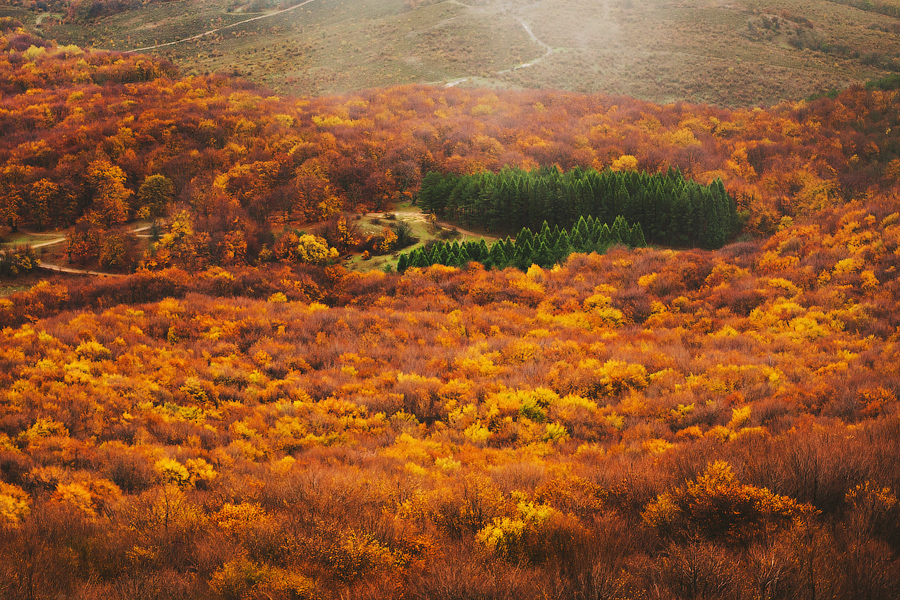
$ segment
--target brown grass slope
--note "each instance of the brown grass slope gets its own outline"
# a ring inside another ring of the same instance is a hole
[[[724,3],[701,0],[573,0],[441,2],[416,3],[400,0],[316,0],[300,8],[222,31],[213,35],[153,51],[176,62],[189,73],[238,72],[281,93],[328,94],[396,84],[464,81],[463,85],[509,88],[543,88],[623,94],[662,103],[682,100],[732,106],[767,105],[869,80],[900,69],[900,39],[896,3],[838,3],[825,0],[789,0],[775,4],[754,0]],[[181,0],[152,4],[85,21],[61,11],[49,15],[8,8],[40,25],[46,36],[64,42],[119,51],[170,42],[289,7],[295,3],[210,1]]]

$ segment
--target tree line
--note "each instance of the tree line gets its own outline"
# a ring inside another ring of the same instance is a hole
[[[581,216],[592,215],[602,223],[612,224],[619,215],[629,222],[640,224],[649,242],[682,246],[720,247],[737,229],[739,221],[735,203],[719,178],[706,186],[685,178],[679,169],[671,168],[664,173],[607,170],[600,172],[591,168],[575,168],[565,173],[550,165],[528,171],[508,166],[498,173],[486,172],[463,175],[429,172],[423,180],[418,197],[419,206],[444,218],[468,226],[480,226],[492,231],[515,231],[523,227],[538,229],[544,221],[552,226],[571,227]]]
[[[591,216],[580,217],[570,232],[555,225],[552,229],[545,220],[537,235],[528,228],[523,228],[514,240],[507,237],[488,246],[484,240],[462,242],[440,242],[399,255],[397,271],[402,273],[411,267],[423,268],[436,264],[448,266],[464,266],[472,261],[482,263],[485,267],[499,269],[515,267],[525,271],[533,264],[546,268],[558,263],[574,252],[585,253],[595,252],[603,253],[612,245],[623,244],[632,247],[645,247],[646,243],[640,222],[630,226],[622,216],[616,217],[612,227]]]

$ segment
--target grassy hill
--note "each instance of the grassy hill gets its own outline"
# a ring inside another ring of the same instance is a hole
[[[792,100],[900,71],[900,4],[896,0],[852,5],[822,0],[788,0],[776,4],[764,1],[656,0],[539,0],[485,0],[430,2],[403,0],[313,0],[295,8],[286,3],[183,0],[153,4],[87,22],[26,12],[21,8],[0,8],[41,27],[44,36],[63,42],[122,51],[172,42],[222,27],[228,28],[188,42],[165,46],[151,51],[171,59],[188,73],[237,72],[280,93],[321,95],[403,83],[437,83],[504,88],[548,88],[627,95],[663,103],[683,100],[733,106],[744,106]],[[242,21],[261,16],[265,18],[237,25]]]

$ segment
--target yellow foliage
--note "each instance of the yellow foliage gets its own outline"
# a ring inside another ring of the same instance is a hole
[[[750,418],[752,408],[749,406],[741,408],[736,408],[732,410],[732,418],[727,427],[733,430],[736,430],[744,426]]]
[[[0,481],[0,525],[17,527],[26,518],[30,512],[30,507],[29,496],[19,487]]]
[[[174,459],[164,458],[157,461],[154,466],[161,480],[166,483],[172,483],[180,487],[188,486],[191,480],[190,473],[186,467]]]
[[[799,262],[799,258],[795,256],[780,256],[776,251],[766,251],[757,263],[758,268],[763,272],[767,272],[780,271],[790,269]]]
[[[484,443],[491,435],[491,431],[480,422],[482,421],[477,421],[464,430],[464,435],[473,442],[477,444]]]
[[[880,487],[868,480],[864,483],[857,485],[847,492],[845,496],[845,502],[854,509],[861,509],[874,516],[888,517],[900,504],[896,495],[890,487]]]
[[[525,363],[541,353],[541,348],[539,345],[521,340],[515,340],[504,349],[502,353],[508,364],[516,365]]]
[[[241,535],[251,528],[260,523],[264,523],[268,521],[270,517],[268,513],[257,504],[249,503],[231,504],[233,503],[225,503],[222,507],[213,517],[213,521],[223,530],[236,535]]]
[[[801,290],[791,282],[783,278],[772,278],[767,281],[769,286],[783,291],[793,297],[800,293]]]
[[[788,497],[776,495],[767,489],[741,484],[737,481],[729,464],[723,461],[717,461],[709,464],[705,472],[684,486],[660,495],[648,505],[643,514],[644,520],[665,535],[680,538],[689,538],[697,534],[732,542],[745,541],[763,533],[790,526],[795,519],[814,510],[811,506],[800,504]]]
[[[876,277],[873,270],[869,269],[861,271],[860,278],[861,282],[860,284],[862,291],[871,292],[877,289],[880,283]]]
[[[43,438],[56,437],[68,437],[69,433],[65,426],[59,422],[44,418],[37,420],[34,424],[21,434],[21,437],[29,443],[33,443]]]
[[[76,355],[81,358],[93,361],[97,361],[110,358],[111,354],[110,350],[96,341],[91,340],[81,343],[76,349]]]
[[[370,573],[385,570],[403,561],[403,556],[394,556],[390,549],[377,540],[370,534],[350,531],[343,534],[327,551],[327,561],[338,577],[346,581],[353,580]]]
[[[693,132],[686,128],[683,127],[668,133],[664,136],[667,141],[674,146],[679,147],[697,146],[701,145],[700,143],[694,135]]]
[[[638,169],[638,159],[632,155],[621,155],[620,157],[612,161],[610,168],[613,171],[633,171]]]
[[[559,423],[548,423],[545,427],[545,432],[542,438],[543,441],[552,442],[561,442],[566,440],[570,437],[565,426]]]
[[[299,600],[310,600],[318,596],[314,582],[301,574],[288,570],[254,562],[243,556],[226,562],[222,567],[214,572],[209,582],[210,588],[217,594],[223,597],[235,599],[256,598],[290,597]]]
[[[460,461],[456,460],[449,456],[447,457],[440,457],[435,460],[435,465],[442,470],[448,472],[452,472],[457,471],[461,468],[462,464]]]
[[[859,269],[859,265],[855,258],[850,257],[839,261],[834,265],[833,272],[836,275],[843,275],[855,271]]]
[[[651,286],[658,278],[658,274],[654,272],[640,276],[638,279],[638,285],[646,288]]]
[[[302,263],[317,265],[322,265],[329,261],[338,257],[338,253],[336,249],[328,247],[327,243],[323,238],[307,234],[299,237],[296,248],[296,260]]]
[[[609,296],[602,294],[594,294],[585,299],[583,303],[583,306],[586,311],[591,311],[597,309],[608,308],[611,304],[611,299]]]
[[[659,455],[674,447],[674,444],[662,439],[652,439],[645,441],[642,445],[642,449],[649,454],[654,455]]]
[[[539,535],[541,526],[557,514],[556,510],[550,506],[541,504],[537,505],[532,502],[521,501],[517,505],[517,516],[512,518],[508,517],[496,517],[476,534],[476,540],[486,548],[501,555],[509,557],[515,557],[521,554],[523,550],[522,545],[528,536]]]
[[[601,392],[607,395],[615,395],[627,390],[636,390],[645,388],[648,384],[648,377],[647,370],[643,365],[616,360],[608,360],[595,371],[596,381],[594,388],[595,392]]]
[[[84,486],[79,483],[73,483],[71,484],[59,484],[54,495],[54,499],[66,504],[87,517],[96,517],[96,512],[93,506],[93,498],[90,492]]]
[[[189,459],[184,463],[189,473],[189,479],[191,484],[196,485],[201,482],[207,483],[217,478],[218,474],[214,467],[201,458]]]

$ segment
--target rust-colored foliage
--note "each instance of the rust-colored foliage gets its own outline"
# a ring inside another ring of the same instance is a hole
[[[416,196],[423,176],[430,171],[461,174],[512,167],[639,169],[662,174],[674,167],[704,185],[720,178],[744,215],[746,232],[771,235],[790,218],[841,205],[846,198],[871,192],[897,190],[898,140],[897,92],[851,88],[833,99],[784,104],[765,110],[730,110],[684,104],[661,106],[635,100],[544,91],[510,92],[404,87],[326,98],[284,99],[268,96],[244,83],[221,76],[181,78],[170,64],[146,57],[61,47],[11,29],[0,40],[9,51],[0,62],[0,165],[0,211],[5,222],[30,226],[71,225],[87,214],[103,228],[133,217],[163,215],[179,199],[190,206],[196,226],[207,235],[213,263],[233,262],[225,232],[241,229],[253,260],[273,222],[326,220],[343,210],[382,209]],[[150,198],[147,183],[161,176],[167,184]],[[472,110],[489,94],[493,109],[489,115]]]
[[[420,87],[375,90],[346,97],[290,100],[266,97],[225,76],[180,78],[169,65],[142,57],[61,49],[21,32],[4,36],[0,65],[0,208],[8,224],[75,225],[68,238],[73,260],[116,262],[130,255],[113,227],[125,218],[168,214],[168,227],[136,275],[102,280],[51,279],[0,300],[0,598],[427,598],[814,597],[895,599],[900,579],[897,521],[900,453],[899,375],[900,215],[897,193],[897,93],[852,88],[835,98],[748,111],[545,92],[498,93],[492,114],[471,116],[484,92]],[[403,274],[349,272],[327,260],[362,243],[342,209],[384,205],[412,196],[429,169],[463,174],[513,165],[575,168],[589,159],[595,168],[665,170],[674,165],[703,183],[720,178],[745,212],[747,232],[761,237],[711,251],[613,247],[606,255],[575,254],[553,268],[487,269],[478,264],[409,266]],[[322,238],[293,231],[284,221],[332,219]]]
[[[401,276],[304,265],[210,267],[191,275],[173,268],[110,281],[43,283],[1,301],[0,505],[3,509],[1,589],[10,597],[29,597],[17,583],[30,576],[36,588],[89,597],[125,597],[138,580],[162,594],[195,597],[395,597],[402,594],[432,597],[438,588],[470,593],[639,596],[661,588],[670,596],[767,597],[779,590],[824,589],[836,597],[896,595],[898,455],[897,373],[896,256],[900,243],[896,201],[878,198],[786,227],[763,243],[739,243],[715,252],[616,248],[604,256],[576,254],[554,269],[410,268]],[[863,576],[876,565],[883,577]]]

